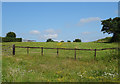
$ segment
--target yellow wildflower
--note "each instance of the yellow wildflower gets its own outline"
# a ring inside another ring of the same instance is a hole
[[[57,71],[59,72],[55,72],[58,74],[62,72],[63,71]]]
[[[50,80],[46,80],[49,82],[50,82]]]
[[[59,45],[59,46],[63,44],[61,43],[56,44]]]
[[[90,76],[89,79],[93,79],[95,78]]]
[[[63,80],[60,78],[56,79],[60,82]]]
[[[98,78],[105,78],[101,76],[97,76],[99,77],[95,77]]]

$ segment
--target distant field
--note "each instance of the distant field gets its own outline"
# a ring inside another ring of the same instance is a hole
[[[2,66],[3,64],[2,71],[2,77],[3,77],[2,81],[5,82],[103,82],[110,81],[108,82],[115,81],[119,81],[118,74],[118,67],[117,50],[111,50],[97,51],[97,59],[95,62],[94,57],[94,51],[77,51],[77,59],[75,62],[74,57],[74,51],[70,50],[59,50],[59,56],[57,56],[56,51],[57,50],[52,50],[44,49],[44,54],[45,55],[41,56],[41,49],[30,49],[30,52],[28,56],[27,54],[27,50],[25,49],[20,48],[16,48],[16,54],[15,56],[3,54],[2,59]],[[47,42],[49,43],[43,42],[11,42],[7,43],[3,43],[2,45],[11,45],[15,44],[17,46],[21,46],[40,47],[61,48],[72,48],[91,49],[96,49],[107,48],[118,47],[117,43],[95,43],[93,42],[83,43],[63,42],[65,43],[51,42]]]

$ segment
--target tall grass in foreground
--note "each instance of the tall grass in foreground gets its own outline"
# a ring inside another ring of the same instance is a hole
[[[28,56],[26,53],[26,49],[16,49],[16,55],[14,56],[10,55],[6,56],[2,56],[2,67],[3,65],[2,72],[2,81],[5,82],[112,82],[116,81],[115,82],[119,81],[118,72],[118,58],[117,51],[115,50],[109,50],[101,51],[97,51],[97,60],[95,61],[93,57],[94,57],[94,52],[90,51],[77,51],[77,59],[75,62],[74,57],[74,51],[68,50],[60,50],[59,52],[59,56],[56,55],[56,50],[44,50],[44,54],[42,57],[40,53],[34,53],[42,51],[39,49],[30,49],[30,53]],[[20,43],[15,42],[17,43],[3,43],[6,44],[10,44],[8,45],[15,44],[18,46],[28,46],[51,47],[77,48],[89,49],[93,49],[98,48],[96,49],[105,48],[116,47],[118,46],[114,43],[46,43],[38,42],[34,43],[28,42]]]

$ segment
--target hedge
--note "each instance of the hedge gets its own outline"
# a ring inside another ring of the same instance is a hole
[[[72,42],[81,42],[81,39],[76,39]]]
[[[2,37],[2,42],[22,42],[22,38],[18,38],[6,37]]]

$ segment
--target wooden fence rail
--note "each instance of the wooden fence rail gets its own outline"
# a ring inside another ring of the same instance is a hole
[[[95,52],[94,56],[94,60],[96,60],[96,51],[104,50],[115,49],[120,49],[120,48],[116,47],[118,48],[110,48],[96,49],[83,49],[71,48],[54,48],[40,47],[31,47],[17,46],[13,45],[13,55],[15,55],[15,48],[27,48],[27,54],[29,54],[29,49],[32,48],[36,49],[37,48],[41,49],[41,54],[43,57],[43,49],[56,49],[58,51],[56,52],[58,57],[59,53],[59,51],[60,49],[63,50],[74,50],[75,51],[74,58],[76,61],[76,50],[81,50],[90,51],[94,51]]]

